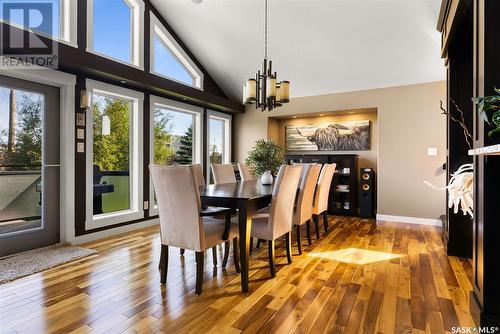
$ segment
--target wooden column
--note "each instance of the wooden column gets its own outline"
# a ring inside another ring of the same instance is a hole
[[[482,326],[498,326],[500,322],[500,265],[498,259],[500,252],[500,215],[499,211],[500,185],[500,156],[474,156],[474,163],[475,177],[474,192],[475,202],[473,262],[473,289],[470,300],[470,309],[476,324]],[[494,94],[494,86],[500,86],[500,47],[497,41],[500,30],[500,22],[496,16],[500,11],[500,2],[496,0],[474,0],[474,6],[475,22],[474,41],[474,68],[475,95],[482,96]],[[486,124],[474,112],[474,147],[477,148],[500,143],[500,137],[489,138],[487,134],[491,127]]]

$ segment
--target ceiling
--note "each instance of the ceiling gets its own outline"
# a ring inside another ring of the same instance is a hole
[[[298,97],[419,83],[446,79],[443,62],[440,58],[440,34],[435,30],[441,0],[269,0],[269,56],[278,74],[278,80],[291,80],[290,97]],[[241,100],[242,84],[260,68],[264,50],[264,0],[152,0],[153,3],[188,47],[230,98]]]

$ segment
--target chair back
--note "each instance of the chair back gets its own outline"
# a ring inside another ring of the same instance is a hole
[[[205,242],[203,225],[200,216],[201,207],[199,191],[193,171],[192,166],[165,166],[151,165],[149,166],[152,177],[158,205],[161,237],[162,244],[197,251],[205,251],[204,246]]]
[[[304,223],[311,219],[312,219],[312,210],[315,192],[322,166],[321,164],[306,164],[303,169],[296,206],[294,213],[294,224],[299,225]]]
[[[196,183],[198,187],[207,185],[206,184],[205,179],[203,172],[203,170],[201,164],[194,164],[191,166],[195,177]]]
[[[240,177],[242,181],[255,180],[254,176],[252,174],[252,168],[247,165],[240,163],[238,163],[238,167],[240,175]]]
[[[269,215],[269,219],[268,228],[270,229],[269,234],[273,236],[274,239],[279,237],[290,231],[292,229],[295,200],[303,166],[282,166],[277,176],[273,193]]]
[[[328,209],[328,200],[332,181],[336,167],[335,163],[323,165],[316,188],[316,192],[314,200],[313,209],[313,214],[320,214]]]
[[[211,166],[212,173],[214,181],[215,184],[234,183],[236,182],[236,177],[234,172],[234,168],[232,164],[216,164],[212,163]]]

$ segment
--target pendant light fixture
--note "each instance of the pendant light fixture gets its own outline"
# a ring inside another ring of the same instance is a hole
[[[277,73],[272,71],[272,61],[268,60],[268,0],[265,0],[265,34],[264,38],[265,42],[264,48],[265,50],[265,54],[262,66],[262,71],[259,70],[256,74],[254,79],[252,78],[247,80],[243,86],[243,104],[255,104],[257,109],[259,108],[263,111],[268,110],[270,111],[275,108],[289,102],[289,81],[277,82]]]

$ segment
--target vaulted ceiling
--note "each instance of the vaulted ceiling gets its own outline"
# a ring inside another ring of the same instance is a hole
[[[291,80],[291,97],[298,97],[445,80],[444,63],[440,58],[440,36],[435,28],[441,0],[269,0],[269,55],[278,73],[278,80]],[[226,93],[234,99],[240,99],[242,83],[254,75],[261,65],[264,51],[264,0],[151,0],[176,32]]]

